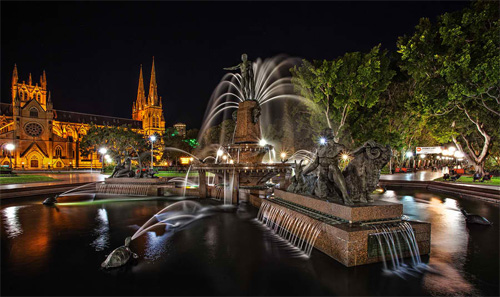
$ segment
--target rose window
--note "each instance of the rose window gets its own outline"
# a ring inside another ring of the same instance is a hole
[[[29,135],[33,137],[36,137],[41,135],[43,129],[42,126],[36,123],[30,123],[25,126],[25,132]]]

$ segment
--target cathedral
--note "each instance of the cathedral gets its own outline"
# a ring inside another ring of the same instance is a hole
[[[0,103],[0,143],[1,155],[0,164],[9,166],[11,158],[14,169],[36,170],[51,169],[76,169],[101,168],[103,158],[97,152],[90,156],[81,156],[79,148],[80,142],[92,124],[100,126],[119,126],[126,125],[147,136],[156,133],[162,135],[165,130],[165,122],[161,99],[158,95],[154,61],[153,59],[148,93],[145,92],[143,76],[141,64],[137,97],[132,107],[132,119],[114,117],[60,110],[54,109],[50,94],[47,87],[47,78],[44,70],[38,82],[34,82],[30,72],[28,82],[19,80],[18,70],[15,64],[13,72],[11,90],[12,96],[11,103]],[[13,144],[15,148],[11,152],[7,150],[6,144]]]

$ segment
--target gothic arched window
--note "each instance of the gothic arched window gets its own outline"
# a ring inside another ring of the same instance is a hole
[[[57,146],[55,149],[55,155],[58,159],[59,158],[62,156],[62,150],[61,146]]]
[[[30,110],[30,117],[38,118],[36,117],[38,117],[38,109],[34,107],[33,106]]]

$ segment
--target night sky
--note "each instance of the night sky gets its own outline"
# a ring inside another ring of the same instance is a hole
[[[143,64],[145,87],[148,91],[152,59],[154,55],[159,93],[162,97],[167,127],[179,121],[186,123],[189,129],[199,127],[210,95],[224,74],[222,68],[239,64],[241,53],[246,52],[251,60],[270,57],[282,53],[309,59],[333,59],[349,51],[366,51],[381,42],[383,48],[395,51],[397,36],[411,34],[420,17],[435,19],[437,15],[467,7],[467,2],[207,2],[9,2],[1,1],[1,102],[11,102],[10,86],[13,66],[17,63],[20,79],[28,82],[28,73],[32,73],[34,81],[38,81],[42,71],[46,70],[48,83],[55,109],[131,118],[132,103],[136,98],[140,64]]]

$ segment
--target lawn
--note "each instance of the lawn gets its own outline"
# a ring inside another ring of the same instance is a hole
[[[10,176],[6,177],[0,177],[0,183],[1,185],[8,184],[19,184],[23,183],[44,182],[53,181],[58,180],[50,177],[44,176],[27,174],[27,175]]]
[[[472,176],[461,176],[457,181],[457,183],[467,183],[472,184],[487,185],[491,185],[500,186],[500,177],[492,177],[491,181],[479,182],[478,181],[474,182]],[[438,181],[445,182],[442,177],[437,179],[433,180],[436,181]],[[454,182],[448,181],[451,183],[453,183]]]

